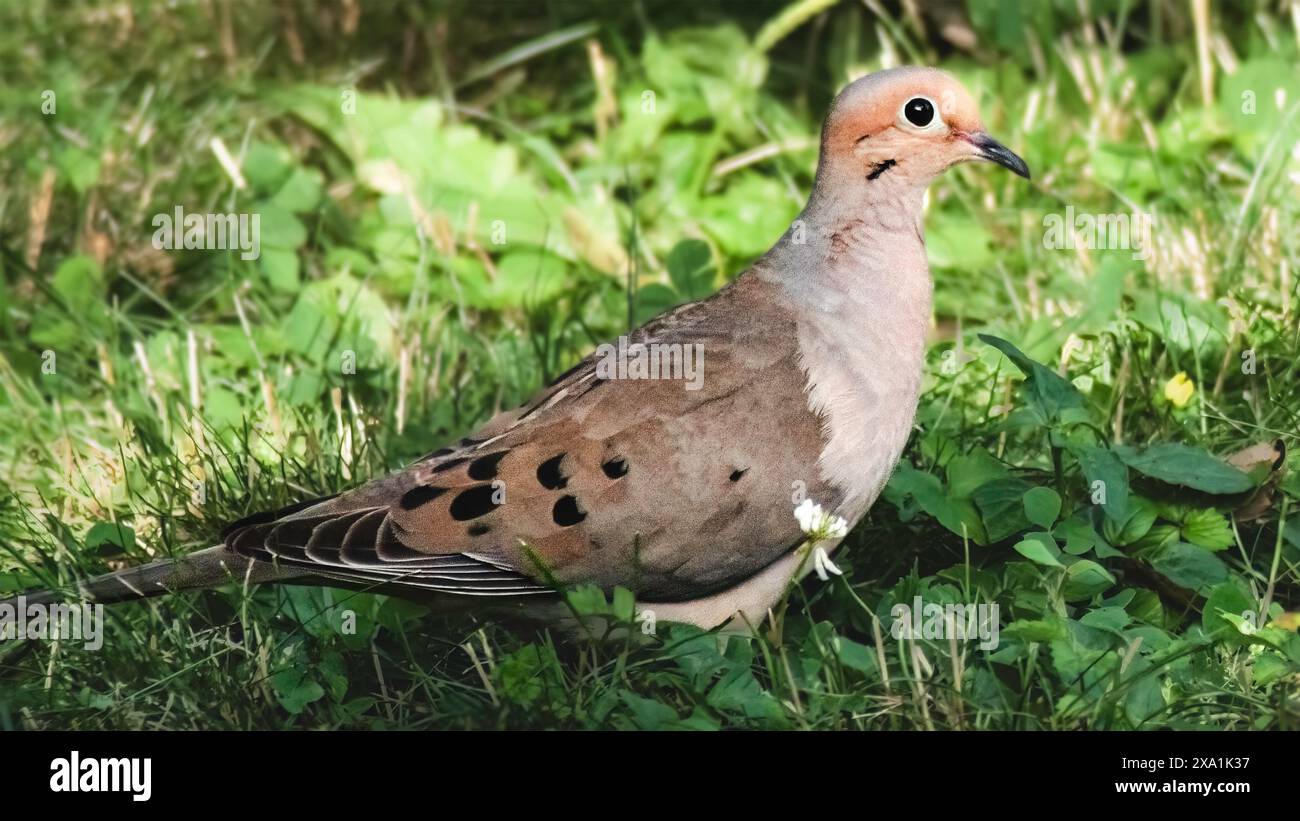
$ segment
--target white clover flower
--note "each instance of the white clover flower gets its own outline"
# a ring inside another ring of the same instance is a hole
[[[814,569],[820,580],[825,581],[829,580],[829,574],[833,574],[837,576],[841,576],[842,572],[830,559],[825,549],[821,546],[817,546],[814,551]]]
[[[842,571],[831,561],[828,553],[819,543],[826,541],[837,540],[845,536],[848,530],[848,524],[844,518],[824,512],[820,505],[813,503],[811,499],[805,499],[794,509],[794,515],[801,529],[807,536],[806,545],[813,550],[814,570],[822,581],[828,581],[831,574],[842,575]]]
[[[794,510],[794,515],[802,531],[807,534],[811,533],[815,524],[823,518],[823,513],[820,505],[815,504],[811,499],[804,499]]]
[[[794,509],[794,515],[799,524],[802,531],[810,537],[809,541],[813,543],[842,538],[848,531],[847,521],[841,517],[823,512],[820,505],[813,503],[811,499],[805,499]]]

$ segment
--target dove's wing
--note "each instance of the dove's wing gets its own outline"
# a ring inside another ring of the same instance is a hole
[[[226,545],[236,553],[324,577],[474,595],[520,595],[548,591],[557,583],[591,582],[605,588],[626,585],[647,601],[682,601],[713,593],[745,580],[793,548],[802,537],[792,513],[795,498],[806,493],[833,506],[841,495],[822,481],[816,464],[823,445],[820,419],[809,411],[792,318],[764,290],[773,286],[747,277],[706,301],[676,308],[634,332],[626,344],[647,343],[680,378],[643,379],[603,369],[598,350],[521,408],[500,415],[459,444],[436,451],[399,472],[328,500],[243,520],[227,529]],[[682,365],[702,361],[702,376]]]

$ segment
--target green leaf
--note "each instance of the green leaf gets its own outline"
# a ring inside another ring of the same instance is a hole
[[[1089,611],[1079,618],[1079,622],[1087,626],[1108,631],[1117,635],[1130,623],[1131,619],[1123,607],[1113,606],[1102,606]]]
[[[1233,623],[1224,618],[1225,613],[1242,619],[1246,613],[1255,613],[1257,606],[1253,598],[1240,580],[1235,578],[1231,578],[1215,586],[1208,596],[1202,611],[1202,628],[1206,634],[1225,641],[1242,644],[1249,643]]]
[[[1127,518],[1121,525],[1108,518],[1103,522],[1103,536],[1110,544],[1122,546],[1130,545],[1145,536],[1155,523],[1158,514],[1153,504],[1141,497],[1133,497]]]
[[[320,200],[322,191],[321,176],[317,170],[296,168],[279,190],[271,199],[272,203],[281,208],[294,213],[302,213],[314,209]]]
[[[497,665],[496,674],[501,695],[510,701],[526,707],[534,703],[543,693],[545,681],[543,660],[537,645],[526,645],[502,657]]]
[[[613,615],[622,622],[631,623],[635,617],[635,596],[629,589],[616,585],[613,596]]]
[[[832,639],[832,647],[841,663],[845,666],[858,671],[872,675],[878,673],[878,661],[877,656],[873,648],[843,637],[837,636]]]
[[[1066,571],[1066,581],[1062,590],[1062,596],[1068,602],[1088,599],[1108,589],[1116,583],[1115,577],[1099,564],[1088,559],[1081,559],[1069,565]]]
[[[751,718],[760,718],[780,715],[781,708],[776,699],[759,684],[750,667],[737,665],[723,676],[710,690],[705,701],[713,708],[742,715]]]
[[[569,267],[564,260],[551,254],[534,250],[527,252],[508,252],[497,262],[497,274],[488,302],[489,306],[515,306],[521,303],[541,303],[552,299],[572,286],[568,281]]]
[[[1068,634],[1065,622],[1056,616],[1039,620],[1015,620],[1002,629],[1002,634],[1028,642],[1046,642],[1067,638]]]
[[[291,714],[299,714],[309,705],[324,696],[325,690],[311,675],[308,669],[295,665],[270,675],[271,687],[282,707]]]
[[[1058,558],[1059,553],[1054,544],[1047,544],[1052,540],[1049,534],[1028,534],[1026,538],[1016,544],[1013,548],[1019,553],[1035,563],[1046,566],[1065,567]]]
[[[1123,522],[1128,514],[1129,484],[1127,467],[1112,450],[1102,447],[1082,447],[1073,451],[1088,482],[1088,497],[1099,503],[1108,519],[1117,522]]]
[[[273,146],[262,142],[254,141],[249,147],[243,159],[242,168],[243,174],[255,189],[264,192],[276,191],[290,173],[292,168],[287,150],[280,146]]]
[[[955,534],[967,536],[978,544],[986,544],[987,540],[980,517],[974,506],[967,500],[953,498],[945,492],[938,477],[903,464],[891,478],[889,484],[894,492],[911,496],[922,509]]]
[[[131,527],[123,523],[100,522],[93,525],[87,533],[84,543],[86,548],[97,552],[101,555],[114,555],[129,552],[135,547],[135,534]]]
[[[1026,516],[1029,521],[1045,529],[1050,529],[1054,524],[1061,510],[1062,500],[1057,492],[1049,488],[1040,486],[1030,489],[1023,498],[1023,503]]]
[[[978,488],[994,480],[1006,478],[1009,472],[1005,465],[983,450],[977,450],[969,455],[959,455],[951,459],[945,467],[949,493],[956,498],[969,498]]]
[[[1252,675],[1255,683],[1259,686],[1265,686],[1274,682],[1293,672],[1296,668],[1279,654],[1271,652],[1265,652],[1255,657],[1252,670]]]
[[[1141,292],[1134,295],[1133,318],[1169,344],[1188,351],[1201,351],[1207,348],[1222,348],[1229,334],[1229,322],[1226,312],[1218,305],[1190,296],[1177,295],[1164,291],[1160,293]]]
[[[628,708],[632,715],[632,720],[636,728],[643,730],[658,730],[665,724],[676,720],[678,716],[676,712],[666,705],[658,701],[645,698],[626,690],[619,690],[619,697]]]
[[[986,483],[977,489],[971,497],[981,514],[989,543],[998,542],[1026,529],[1031,524],[1025,515],[1022,500],[1024,496],[1033,486],[1027,482],[1014,478],[1005,478]]]
[[[1228,576],[1227,566],[1213,554],[1199,547],[1178,541],[1163,548],[1149,560],[1154,569],[1179,586],[1197,591],[1224,581]]]
[[[1139,654],[1134,656],[1126,672],[1126,680],[1129,684],[1124,703],[1125,713],[1130,722],[1136,727],[1162,711],[1165,706],[1160,674],[1152,671],[1153,665],[1148,659]]]
[[[300,220],[289,211],[270,201],[264,201],[254,206],[254,212],[259,215],[261,246],[263,253],[268,249],[293,250],[303,245],[307,238],[307,230]]]
[[[1163,606],[1157,593],[1151,590],[1143,589],[1137,591],[1131,602],[1125,608],[1135,620],[1154,625],[1162,625],[1164,618]]]
[[[1022,388],[1030,406],[1042,422],[1060,422],[1064,411],[1084,408],[1083,395],[1069,382],[1044,365],[1030,359],[1012,344],[1000,338],[985,334],[978,334],[981,340],[999,350],[1027,376]]]
[[[582,584],[569,589],[564,593],[568,603],[579,616],[605,615],[609,613],[609,604],[602,590],[594,584]]]
[[[297,293],[300,285],[299,270],[299,259],[296,251],[273,248],[266,248],[261,250],[259,265],[272,288],[277,291],[284,293]]]
[[[1053,535],[1056,540],[1065,543],[1064,551],[1072,555],[1082,555],[1097,545],[1099,537],[1093,527],[1082,514],[1077,514],[1063,521],[1054,528]]]
[[[698,239],[686,239],[677,243],[669,253],[666,262],[670,280],[678,293],[690,300],[703,298],[712,292],[715,270],[712,264],[711,251],[707,243]]]
[[[1251,490],[1256,485],[1249,475],[1223,462],[1201,448],[1178,443],[1166,443],[1153,446],[1138,454],[1127,448],[1120,449],[1119,456],[1132,468],[1145,475],[1169,484],[1187,487],[1211,494],[1235,494]]]
[[[1186,541],[1212,551],[1221,551],[1233,545],[1235,540],[1230,523],[1226,516],[1213,509],[1200,509],[1189,512],[1181,521],[1181,534]]]
[[[105,291],[103,275],[99,265],[93,258],[82,255],[67,258],[60,264],[55,273],[51,284],[55,292],[59,294],[79,320],[86,320],[89,315],[97,317],[106,309],[102,302]]]

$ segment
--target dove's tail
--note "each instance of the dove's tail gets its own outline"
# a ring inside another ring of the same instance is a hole
[[[299,571],[290,571],[264,562],[252,561],[229,551],[223,546],[215,546],[179,558],[165,559],[103,575],[77,583],[76,595],[86,602],[108,604],[160,595],[180,590],[209,587],[229,582],[247,582],[251,584],[274,581],[281,581],[301,575]],[[20,594],[26,604],[52,604],[64,602],[73,596],[70,592],[49,589]],[[0,605],[13,603],[16,599],[0,599]]]

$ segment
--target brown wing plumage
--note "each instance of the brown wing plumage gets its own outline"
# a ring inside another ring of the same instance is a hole
[[[647,601],[688,600],[730,587],[754,574],[800,542],[791,499],[800,490],[833,505],[839,494],[820,480],[816,462],[822,446],[821,420],[806,409],[805,380],[797,358],[793,321],[757,279],[747,277],[708,300],[672,310],[632,334],[629,342],[668,342],[703,346],[704,377],[697,391],[678,379],[603,379],[593,354],[521,408],[501,414],[457,445],[439,449],[401,471],[335,497],[238,522],[226,531],[227,548],[249,558],[272,561],[322,577],[474,595],[523,595],[546,592],[556,584],[591,582],[604,587],[629,586]]]

